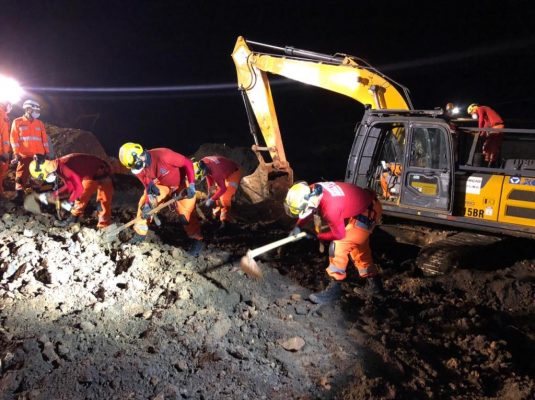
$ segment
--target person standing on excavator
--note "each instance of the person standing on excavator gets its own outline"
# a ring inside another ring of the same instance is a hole
[[[92,196],[96,191],[99,212],[97,228],[103,228],[111,224],[111,206],[114,189],[112,179],[111,167],[107,162],[94,155],[78,153],[73,153],[54,160],[47,160],[42,156],[37,156],[29,163],[29,171],[31,176],[39,181],[44,181],[50,183],[58,183],[58,177],[63,181],[63,185],[51,193],[39,193],[39,200],[45,205],[58,199],[65,193],[69,193],[69,199],[61,201],[61,207],[71,213],[67,219],[59,223],[60,226],[66,226],[76,223],[83,214]]]
[[[175,210],[189,238],[194,241],[189,251],[189,255],[198,256],[204,247],[203,238],[197,215],[195,211],[196,196],[195,179],[193,164],[191,160],[183,155],[166,148],[159,148],[148,150],[144,150],[141,145],[129,142],[122,145],[119,151],[119,160],[126,167],[141,181],[145,189],[138,206],[138,220],[133,227],[136,233],[130,242],[134,244],[144,240],[148,232],[148,221],[152,220],[150,211],[167,198],[172,197],[178,198],[175,204]]]
[[[504,129],[505,127],[503,120],[497,112],[488,106],[483,106],[473,103],[468,107],[467,111],[473,118],[478,120],[478,127],[483,128]],[[489,167],[498,162],[498,158],[500,153],[502,140],[503,140],[503,132],[482,132],[481,134],[485,139],[483,146],[483,156]]]
[[[14,200],[21,205],[24,197],[24,190],[28,188],[30,175],[28,169],[30,163],[35,155],[42,155],[46,158],[49,158],[50,149],[49,140],[43,122],[38,119],[40,115],[40,104],[33,100],[27,100],[23,103],[23,107],[25,114],[21,117],[17,118],[13,121],[10,136],[10,141],[14,156],[13,162],[17,164],[15,180],[16,196]]]
[[[337,182],[319,182],[310,186],[305,182],[300,182],[293,185],[289,190],[285,199],[285,209],[288,215],[299,220],[290,234],[298,234],[313,214],[317,214],[331,229],[327,232],[317,232],[317,238],[322,241],[330,241],[329,252],[329,259],[330,263],[326,270],[331,282],[324,291],[311,294],[308,299],[317,304],[324,304],[337,300],[342,294],[341,283],[346,277],[346,270],[349,256],[352,259],[361,277],[366,279],[366,284],[363,293],[367,295],[380,295],[383,291],[382,280],[374,263],[369,243],[369,236],[381,219],[382,207],[374,192],[349,183]]]
[[[212,211],[215,217],[219,214],[219,218],[221,222],[220,229],[224,229],[228,218],[232,200],[239,186],[242,173],[239,165],[230,159],[220,156],[207,156],[194,163],[195,175],[196,180],[199,181],[206,177],[207,189],[209,196],[204,205],[208,208],[214,207]],[[217,191],[210,196],[211,188],[215,185]]]
[[[4,192],[3,183],[7,175],[9,169],[11,152],[10,137],[10,131],[8,114],[11,110],[12,106],[8,101],[0,103],[0,198],[4,197]]]

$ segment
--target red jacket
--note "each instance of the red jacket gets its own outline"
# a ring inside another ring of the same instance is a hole
[[[6,154],[10,153],[11,146],[10,145],[9,119],[6,112],[0,107],[0,155]]]
[[[189,183],[195,183],[193,164],[191,160],[183,155],[166,148],[157,148],[148,151],[150,159],[150,165],[146,165],[140,173],[136,175],[146,189],[150,183],[156,180],[160,184],[172,188],[176,190],[181,184],[185,184],[185,177]],[[147,195],[147,201],[149,200]]]
[[[503,124],[503,120],[498,113],[491,108],[486,106],[478,106],[477,110],[478,118],[478,122],[479,128],[492,128],[496,125]]]
[[[369,206],[374,198],[373,194],[369,191],[352,184],[340,182],[322,182],[312,185],[321,185],[323,190],[321,199],[318,207],[317,212],[322,218],[324,222],[328,224],[330,231],[318,234],[318,239],[325,241],[340,240],[345,237],[345,219],[357,216],[365,211]],[[298,220],[297,226],[304,225],[307,220],[311,217]]]
[[[212,187],[215,181],[219,189],[211,198],[214,201],[218,200],[227,190],[225,182],[226,178],[239,169],[239,166],[233,161],[227,158],[220,156],[209,156],[201,159],[209,169],[210,173],[206,176],[208,190]]]
[[[84,190],[82,183],[83,180],[92,180],[101,179],[110,175],[111,168],[107,162],[93,155],[78,153],[73,153],[60,158],[56,160],[57,164],[57,173],[64,180],[64,185],[58,190],[57,194],[59,195],[66,192],[70,194],[69,201],[74,201],[80,197]]]

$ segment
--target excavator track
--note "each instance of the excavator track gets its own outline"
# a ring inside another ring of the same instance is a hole
[[[465,264],[476,258],[478,254],[487,250],[494,245],[502,241],[501,237],[468,232],[459,232],[423,247],[417,256],[416,263],[423,273],[428,276],[441,275],[448,272],[452,269],[465,266]]]

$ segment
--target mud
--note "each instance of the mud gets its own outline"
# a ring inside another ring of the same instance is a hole
[[[200,258],[189,257],[184,250],[190,244],[171,213],[162,213],[162,226],[150,234],[148,242],[137,246],[126,244],[130,232],[111,245],[102,245],[92,217],[68,230],[52,227],[53,215],[29,216],[5,202],[0,205],[0,399],[253,399],[447,399],[530,399],[535,397],[535,303],[535,258],[531,241],[508,240],[495,250],[501,257],[483,255],[469,267],[439,278],[424,278],[414,266],[418,247],[397,243],[385,232],[378,231],[374,237],[375,258],[383,270],[387,295],[383,298],[359,298],[353,288],[363,284],[353,271],[344,285],[344,297],[335,305],[318,307],[306,300],[310,292],[325,287],[326,255],[318,252],[318,242],[305,240],[258,258],[266,279],[259,282],[246,278],[237,266],[240,258],[247,250],[287,235],[288,226],[281,223],[233,225],[223,232],[215,231],[216,225],[208,220],[203,226],[208,246]],[[114,220],[125,222],[133,215],[137,191],[129,180],[119,184]]]

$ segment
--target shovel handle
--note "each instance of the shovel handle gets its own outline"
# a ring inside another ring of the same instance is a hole
[[[307,236],[307,232],[301,232],[296,235],[292,235],[274,242],[265,245],[255,249],[251,250],[247,253],[250,258],[253,258],[257,256],[273,249],[292,242],[297,241]]]
[[[148,213],[148,215],[152,215],[158,213],[162,209],[174,203],[174,202],[182,200],[188,196],[185,195],[180,195],[179,197],[171,199],[163,203],[152,209]],[[106,235],[110,236],[114,236],[133,225],[139,220],[142,219],[137,217],[127,223],[126,223],[121,226],[116,228],[109,232],[106,232]]]

